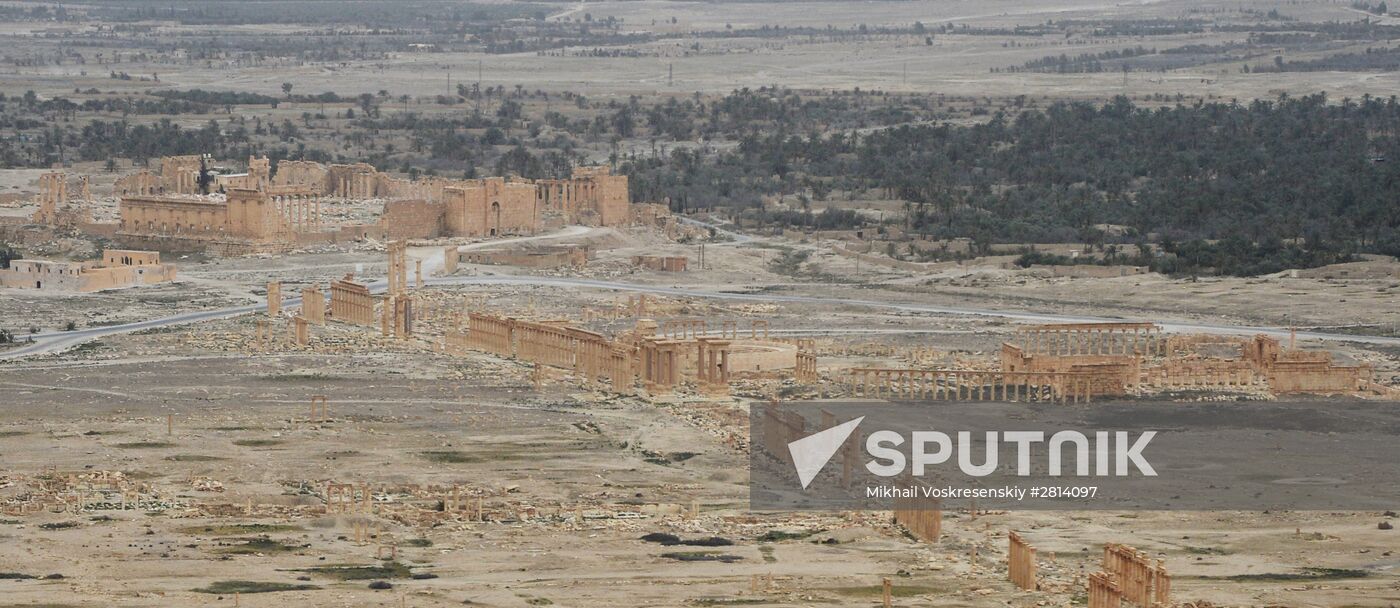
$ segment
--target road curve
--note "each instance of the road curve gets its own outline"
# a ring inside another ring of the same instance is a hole
[[[669,287],[577,278],[493,275],[433,277],[425,279],[428,285],[509,285],[611,290],[669,296],[771,303],[791,303],[836,306],[854,306],[930,314],[985,317],[1037,323],[1072,323],[1119,322],[1124,319],[1087,316],[930,305],[848,298],[778,294],[713,291],[691,288]],[[183,313],[167,317],[124,324],[90,328],[69,332],[50,332],[33,335],[33,343],[0,352],[0,360],[11,360],[44,353],[60,351],[97,338],[155,328],[174,326],[231,317],[264,309],[263,305],[246,305],[211,310]],[[1289,332],[1286,328],[1232,325],[1179,323],[1159,323],[1165,331],[1177,333],[1199,332],[1238,335],[1265,334],[1285,339]],[[1390,346],[1400,346],[1400,337],[1298,331],[1299,338]],[[383,293],[387,282],[380,280],[367,284],[372,293]],[[283,305],[288,308],[300,306],[300,297],[284,300]]]
[[[724,228],[716,224],[702,220],[685,216],[675,216],[678,222],[685,224],[707,228],[713,230],[716,234],[728,237],[731,241],[716,243],[714,245],[736,245],[748,243],[756,240],[752,236]]]

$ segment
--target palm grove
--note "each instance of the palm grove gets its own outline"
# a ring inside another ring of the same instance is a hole
[[[1146,263],[1162,271],[1255,274],[1342,261],[1361,251],[1400,255],[1400,170],[1396,136],[1400,121],[1400,105],[1394,97],[1329,104],[1322,95],[1241,104],[1210,103],[1154,109],[1140,108],[1121,97],[1101,106],[1084,103],[1055,103],[1043,111],[1022,111],[1012,120],[1000,114],[977,126],[902,126],[865,133],[798,134],[781,129],[744,136],[735,149],[701,158],[680,149],[667,158],[642,158],[625,165],[640,196],[669,196],[695,207],[756,206],[754,195],[805,190],[820,194],[831,186],[884,188],[908,202],[906,218],[896,221],[909,231],[936,237],[971,237],[977,243],[1109,242],[1120,261]],[[780,215],[791,223],[818,222],[821,214]],[[1106,235],[1104,225],[1124,228]]]

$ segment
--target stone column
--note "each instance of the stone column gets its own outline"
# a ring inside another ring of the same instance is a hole
[[[276,316],[280,314],[281,300],[281,287],[280,282],[272,281],[267,284],[266,292],[267,294],[267,314],[270,316]]]

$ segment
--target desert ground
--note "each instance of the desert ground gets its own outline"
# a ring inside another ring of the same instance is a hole
[[[1394,72],[1322,72],[1242,75],[1239,61],[1223,60],[1166,72],[1077,74],[993,73],[993,69],[1016,65],[1048,55],[1094,53],[1140,46],[1167,47],[1219,44],[1246,39],[1246,33],[1208,32],[1195,34],[1100,37],[1068,44],[1055,38],[951,33],[936,35],[929,45],[922,36],[873,34],[858,42],[798,36],[774,40],[740,35],[703,37],[699,34],[770,27],[801,28],[907,26],[916,21],[930,27],[946,24],[987,28],[1070,21],[1173,19],[1212,16],[1249,22],[1251,11],[1279,10],[1291,18],[1311,22],[1355,20],[1361,13],[1343,2],[1227,2],[1172,0],[1122,3],[1051,0],[976,2],[946,0],[790,3],[726,2],[718,12],[710,3],[650,0],[639,2],[586,2],[550,13],[550,20],[579,18],[586,12],[597,22],[610,17],[622,20],[621,31],[656,33],[664,38],[628,47],[635,55],[601,58],[563,52],[477,53],[468,52],[400,53],[375,61],[306,64],[271,60],[256,66],[182,61],[124,62],[113,66],[134,75],[158,75],[160,88],[252,91],[276,96],[285,81],[306,92],[373,93],[382,89],[414,95],[450,94],[457,83],[572,91],[603,98],[624,99],[631,94],[686,95],[774,85],[797,89],[861,89],[900,92],[936,92],[953,96],[1002,98],[1022,95],[1045,99],[1100,99],[1120,93],[1138,97],[1182,94],[1212,100],[1272,98],[1282,93],[1298,95],[1324,90],[1339,98],[1382,94],[1398,85]],[[9,66],[1,73],[12,90],[57,93],[92,87],[115,91],[149,89],[153,82],[111,80],[102,66],[52,65],[31,67]],[[167,33],[188,36],[214,36],[225,41],[271,35],[295,37],[308,29],[292,25],[172,26]],[[5,33],[40,50],[63,49],[63,31],[80,32],[90,25],[43,27],[10,24]],[[1328,51],[1359,50],[1375,45],[1368,42]],[[1400,18],[1372,17],[1379,24],[1394,24]],[[1289,56],[1292,60],[1322,53],[1313,51]]]

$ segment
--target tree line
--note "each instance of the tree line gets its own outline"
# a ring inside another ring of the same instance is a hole
[[[907,202],[903,228],[933,238],[969,237],[980,243],[1092,242],[1108,239],[1101,226],[1117,226],[1114,239],[1123,243],[1170,243],[1177,271],[1255,274],[1276,268],[1268,260],[1308,267],[1344,259],[1359,251],[1400,255],[1400,130],[1400,103],[1395,98],[1328,101],[1325,94],[1248,103],[1202,103],[1155,109],[1139,107],[1122,97],[1100,106],[1087,103],[1056,103],[1042,111],[1027,109],[1013,119],[999,113],[982,125],[907,125],[861,133],[797,134],[780,130],[746,135],[735,148],[704,154],[679,149],[665,157],[628,158],[623,164],[637,199],[671,198],[679,208],[728,208],[735,213],[758,206],[763,196],[798,193],[820,198],[832,190],[880,189]]]

